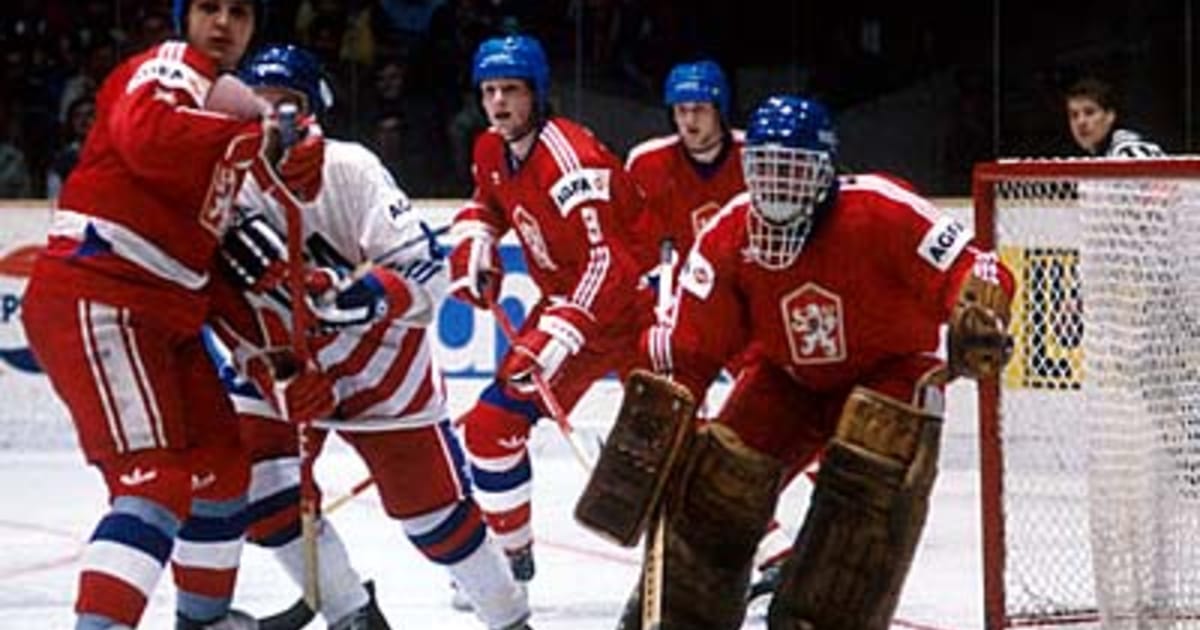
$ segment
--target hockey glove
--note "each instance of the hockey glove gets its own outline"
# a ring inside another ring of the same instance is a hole
[[[283,391],[283,402],[286,406],[287,419],[292,422],[307,422],[331,417],[336,409],[336,397],[333,378],[318,370],[305,369],[282,385]]]
[[[346,275],[332,268],[322,267],[310,271],[306,279],[306,288],[310,297],[309,304],[319,326],[326,331],[334,331],[344,327],[368,324],[402,315],[409,310],[413,302],[412,294],[405,281],[386,268],[376,267],[363,274]]]
[[[578,353],[584,343],[584,337],[570,321],[552,313],[553,307],[541,316],[537,326],[519,335],[497,372],[498,379],[519,395],[529,396],[535,393],[534,372],[539,373],[547,383],[552,383],[568,357]]]
[[[958,299],[950,318],[948,330],[948,360],[951,374],[977,378],[994,376],[1002,369],[1012,355],[1013,341],[1007,330],[1010,317],[1010,297],[998,281],[986,279],[973,272],[966,277],[960,290]]]
[[[277,172],[287,188],[303,202],[311,202],[316,199],[321,187],[324,156],[325,140],[321,129],[312,116],[308,116],[301,120],[300,129],[302,136],[296,143],[285,149],[276,167]]]
[[[286,245],[283,238],[262,214],[242,215],[223,237],[220,250],[223,262],[240,288],[259,292],[268,291],[280,285],[287,276]]]
[[[498,301],[503,272],[495,239],[486,233],[478,233],[461,239],[450,255],[451,283],[448,290],[454,297],[478,308],[486,310],[490,308],[490,304]]]

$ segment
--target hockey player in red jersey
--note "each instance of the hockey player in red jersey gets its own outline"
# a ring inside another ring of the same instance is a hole
[[[63,187],[50,227],[47,248],[38,258],[24,298],[23,321],[32,349],[71,415],[83,453],[105,478],[111,502],[93,532],[82,562],[76,606],[78,630],[136,626],[177,537],[192,534],[221,544],[204,574],[181,577],[179,627],[198,628],[227,617],[241,535],[240,517],[248,474],[247,461],[238,441],[233,411],[202,346],[200,330],[209,305],[210,270],[242,177],[259,155],[277,153],[276,135],[259,102],[236,80],[219,74],[236,66],[260,23],[261,5],[249,0],[176,0],[175,17],[182,39],[162,43],[129,58],[108,76],[98,92],[96,121],[85,142],[79,163]],[[319,147],[305,141],[274,164],[288,182],[307,175],[305,166],[319,163]],[[194,501],[204,509],[192,532],[180,531]]]
[[[677,133],[644,141],[630,151],[625,166],[647,197],[647,211],[643,215],[643,228],[657,243],[669,238],[674,250],[674,269],[677,273],[683,256],[690,250],[696,237],[707,222],[732,198],[745,190],[741,159],[744,142],[744,132],[731,126],[731,97],[729,84],[721,67],[710,59],[674,65],[664,83],[664,102],[670,109],[670,118]],[[791,533],[773,520],[756,555],[755,564],[763,576],[751,588],[751,597],[769,593],[783,559],[791,548]],[[737,356],[725,368],[735,376],[744,360]]]
[[[670,115],[676,133],[643,141],[630,150],[625,167],[647,198],[645,217],[651,221],[645,228],[659,239],[669,238],[680,257],[688,251],[702,228],[728,200],[745,189],[740,160],[744,136],[743,131],[730,127],[731,105],[729,85],[719,65],[709,59],[675,65],[664,83],[664,102],[670,109]]]
[[[716,422],[699,430],[671,499],[663,563],[666,572],[662,619],[665,627],[729,629],[740,627],[745,611],[744,593],[753,551],[773,510],[779,487],[755,479],[780,479],[780,470],[826,449],[808,513],[770,609],[770,627],[887,629],[920,532],[934,475],[944,382],[954,376],[992,376],[1006,362],[1011,342],[1006,331],[1013,280],[994,254],[977,248],[970,231],[897,180],[882,174],[835,176],[836,136],[823,105],[797,96],[775,96],[760,104],[748,123],[743,161],[748,191],[725,206],[698,240],[681,271],[674,322],[650,331],[660,342],[646,344],[658,372],[670,374],[699,400],[724,364],[751,344],[759,349],[737,380]],[[948,359],[939,355],[939,332],[948,323]],[[627,614],[623,628],[640,627],[640,621]]]
[[[318,452],[329,430],[334,430],[359,453],[375,482],[384,509],[425,557],[446,568],[460,589],[471,599],[477,617],[491,630],[523,629],[530,613],[525,590],[516,583],[502,552],[489,535],[471,490],[461,445],[451,426],[444,383],[433,356],[429,327],[449,284],[444,255],[428,227],[416,217],[409,200],[373,153],[356,143],[326,139],[324,172],[312,203],[302,206],[302,225],[312,296],[311,310],[318,327],[308,337],[319,369],[302,388],[289,387],[288,405],[316,419],[313,450]],[[274,366],[287,357],[291,312],[269,285],[283,253],[277,233],[286,226],[286,211],[253,180],[240,191],[238,224],[230,230],[223,253],[245,294],[223,296],[212,328],[227,345],[236,374],[231,392],[253,463],[248,513],[250,539],[272,550],[297,584],[304,585],[305,567],[298,509],[300,466],[296,431],[271,404]],[[315,56],[295,46],[271,45],[258,50],[244,65],[240,78],[274,106],[288,101],[320,118],[333,98]],[[318,531],[320,613],[334,630],[384,630],[389,626],[363,586],[332,523],[325,520]]]
[[[542,293],[509,352],[501,360],[496,378],[462,419],[477,497],[488,522],[510,556],[515,576],[526,581],[534,574],[530,520],[531,471],[526,443],[533,423],[547,411],[535,393],[531,376],[536,372],[548,382],[567,413],[592,383],[612,370],[621,373],[640,359],[635,349],[637,336],[653,319],[653,299],[648,290],[637,290],[639,274],[654,265],[653,246],[636,247],[632,228],[642,209],[642,197],[620,162],[583,126],[548,112],[549,69],[540,43],[526,35],[485,40],[475,52],[472,78],[491,126],[475,143],[473,168],[475,188],[472,198],[457,215],[451,232],[458,242],[451,256],[453,295],[485,310],[498,298],[502,273],[496,244],[511,228],[520,240],[531,277]]]

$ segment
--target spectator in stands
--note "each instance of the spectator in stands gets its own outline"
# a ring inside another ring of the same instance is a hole
[[[378,116],[370,143],[389,172],[401,187],[406,190],[408,182],[402,169],[403,155],[403,148],[402,133],[404,122],[401,113],[397,111],[382,113]]]
[[[140,51],[162,42],[171,37],[173,33],[170,15],[165,6],[144,8],[141,13],[131,37],[124,47],[128,52]]]
[[[5,99],[0,101],[0,198],[26,198],[32,196],[32,183],[25,154],[13,141],[13,124],[10,116],[13,106],[11,101]]]
[[[116,65],[119,58],[118,46],[116,42],[109,38],[102,37],[86,43],[83,48],[82,63],[79,73],[67,80],[60,97],[59,120],[60,124],[67,124],[69,106],[81,97],[93,95],[103,80]]]
[[[57,198],[61,186],[77,162],[83,141],[94,120],[95,112],[94,98],[89,94],[76,99],[68,107],[67,118],[63,131],[63,143],[52,159],[46,177],[46,197],[52,199]]]
[[[1166,154],[1159,146],[1135,131],[1118,127],[1119,110],[1115,93],[1111,85],[1094,77],[1085,77],[1072,84],[1066,91],[1064,97],[1065,109],[1070,132],[1083,157],[1116,157],[1133,158],[1160,157]]]

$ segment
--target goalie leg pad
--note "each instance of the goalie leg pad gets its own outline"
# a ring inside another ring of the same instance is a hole
[[[701,428],[690,451],[669,505],[664,562],[663,622],[665,628],[723,630],[740,628],[745,614],[745,596],[752,568],[754,553],[774,512],[783,471],[782,463],[745,445],[731,428],[721,424],[710,424]]]
[[[589,481],[576,506],[575,517],[583,525],[623,546],[633,546],[642,534],[685,445],[692,434],[692,417],[695,404],[687,390],[665,378],[637,369],[626,380],[621,408]]]
[[[941,419],[909,405],[861,387],[853,391],[842,412],[837,432],[822,462],[810,506],[792,556],[785,563],[782,582],[769,610],[769,627],[775,630],[885,630],[889,627],[926,518],[929,497],[937,472],[936,464],[940,443]]]

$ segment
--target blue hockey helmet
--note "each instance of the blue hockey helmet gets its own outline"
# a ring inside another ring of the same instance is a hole
[[[831,117],[824,105],[815,100],[791,95],[776,95],[768,98],[756,108],[751,115],[746,133],[746,145],[760,145],[773,144],[784,147],[823,152],[832,158],[836,155],[837,139]]]
[[[333,93],[323,74],[320,62],[313,54],[302,48],[289,44],[269,44],[255,51],[243,64],[238,75],[250,87],[272,87],[290,90],[305,96],[308,111],[320,118],[333,104]]]
[[[550,78],[548,62],[542,47],[536,38],[524,35],[509,35],[509,36],[490,38],[480,44],[475,53],[472,66],[472,83],[476,88],[485,80],[504,78],[515,78],[527,80],[532,86],[538,108],[544,112],[548,96]]]
[[[728,119],[730,112],[730,89],[724,73],[718,64],[710,60],[702,60],[694,62],[679,64],[673,67],[666,79],[664,86],[664,100],[667,107],[686,102],[709,102],[715,105],[723,118]]]
[[[799,96],[781,95],[770,97],[758,106],[750,116],[743,155],[743,171],[753,204],[749,224],[751,253],[762,264],[773,269],[789,265],[799,253],[808,235],[817,206],[828,199],[836,184],[834,163],[837,147],[837,140],[831,117],[825,107],[817,101]]]
[[[186,19],[191,0],[172,0],[172,13],[173,25],[177,34],[182,37],[186,37],[187,34],[185,28]],[[253,0],[253,8],[255,12],[255,33],[263,33],[266,19],[266,0]]]

